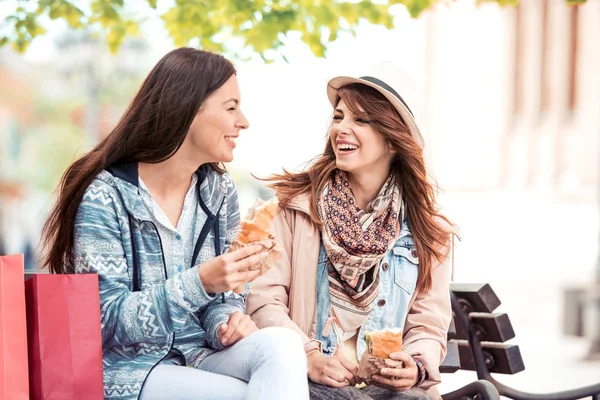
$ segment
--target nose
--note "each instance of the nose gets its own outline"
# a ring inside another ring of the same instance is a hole
[[[351,127],[349,122],[348,122],[346,118],[345,118],[340,121],[334,126],[335,130],[335,132],[339,135],[346,135],[350,134],[351,130]]]
[[[238,119],[236,123],[236,127],[240,129],[248,129],[249,127],[249,122],[241,110],[240,109],[240,114]]]

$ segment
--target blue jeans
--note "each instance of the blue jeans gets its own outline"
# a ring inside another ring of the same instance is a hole
[[[293,331],[285,328],[271,327],[255,332],[229,348],[211,355],[201,362],[198,369],[179,366],[162,364],[155,367],[148,377],[142,389],[140,400],[156,400],[160,399],[181,400],[207,400],[211,399],[236,400],[246,399],[251,400],[287,399],[292,400],[308,400],[309,396],[307,376],[307,361],[300,337]]]
[[[374,385],[369,385],[362,389],[354,387],[348,386],[340,388],[336,388],[322,385],[310,382],[310,400],[431,400],[425,391],[417,388],[413,388],[406,391],[394,391],[378,387]]]

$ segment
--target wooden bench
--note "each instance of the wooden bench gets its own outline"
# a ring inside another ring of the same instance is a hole
[[[453,319],[448,334],[448,353],[440,368],[441,373],[452,373],[460,369],[475,371],[479,380],[458,390],[443,395],[443,400],[498,400],[500,395],[515,400],[575,400],[585,398],[600,400],[600,383],[567,391],[541,394],[527,393],[509,387],[497,381],[491,374],[515,374],[524,370],[525,368],[518,345],[505,343],[516,336],[507,313],[494,313],[500,304],[500,300],[488,284],[468,284],[452,283],[451,288]]]

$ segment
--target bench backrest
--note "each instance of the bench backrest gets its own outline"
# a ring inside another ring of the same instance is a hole
[[[448,350],[446,358],[440,367],[441,373],[452,373],[459,369],[468,370],[475,370],[475,364],[467,330],[462,325],[456,317],[457,307],[469,315],[470,328],[481,341],[483,354],[486,366],[490,372],[504,374],[515,374],[525,369],[518,345],[505,343],[516,336],[507,314],[494,312],[501,303],[499,299],[489,284],[474,284],[452,283],[450,289],[456,300],[453,306],[453,317],[448,334]]]

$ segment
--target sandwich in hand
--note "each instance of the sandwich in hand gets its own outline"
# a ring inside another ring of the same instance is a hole
[[[229,251],[233,251],[246,246],[258,244],[262,246],[264,250],[268,252],[268,257],[258,264],[251,267],[250,270],[260,269],[260,275],[264,274],[281,256],[281,252],[271,232],[273,221],[278,209],[278,200],[276,196],[265,202],[259,198],[255,205],[249,211],[245,219],[241,224],[241,228]],[[233,290],[238,294],[245,292],[245,284]]]
[[[391,353],[402,351],[402,331],[399,329],[387,329],[377,331],[365,332],[365,339],[367,346],[367,351],[365,351],[360,360],[357,375],[368,383],[372,381],[372,376],[379,373],[383,367],[392,368],[401,364],[400,362],[388,359]]]
[[[367,346],[368,352],[372,355],[379,358],[389,358],[389,354],[401,351],[402,349],[402,332],[395,330],[386,329],[379,331],[365,332],[365,339]]]

